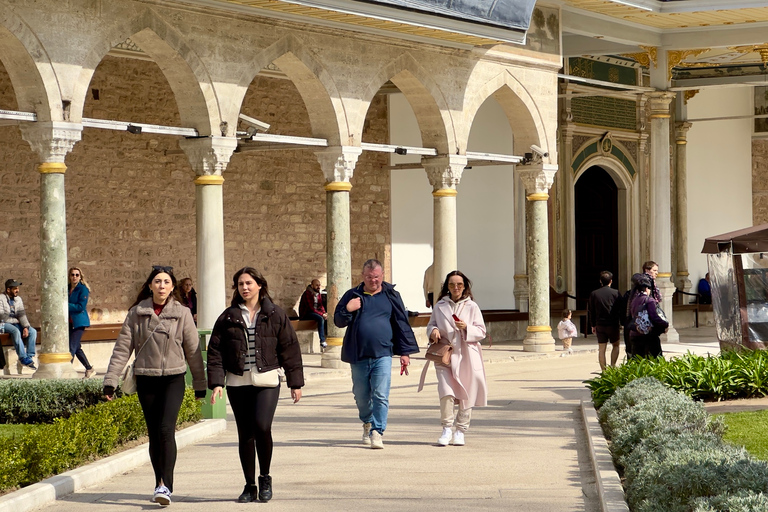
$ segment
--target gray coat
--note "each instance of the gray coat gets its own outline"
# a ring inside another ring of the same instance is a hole
[[[13,316],[9,300],[9,296],[5,293],[0,293],[0,323],[20,324],[24,328],[30,327],[22,300],[20,296],[18,296],[14,299],[15,313]]]
[[[158,318],[154,311],[151,297],[142,301],[129,311],[116,342],[104,380],[104,386],[116,387],[126,365],[132,353],[141,350],[136,359],[135,375],[160,376],[176,375],[185,373],[188,363],[193,377],[193,388],[198,391],[206,389],[206,377],[196,328],[189,308],[170,298]]]

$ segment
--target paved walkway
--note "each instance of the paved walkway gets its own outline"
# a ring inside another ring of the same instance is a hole
[[[360,444],[361,429],[350,390],[350,380],[344,371],[320,369],[318,356],[306,356],[307,385],[300,404],[290,404],[288,391],[283,389],[273,428],[275,447],[272,469],[274,498],[268,505],[233,503],[244,486],[237,455],[236,431],[230,413],[226,431],[180,451],[177,466],[173,510],[216,512],[239,507],[269,506],[272,511],[410,511],[453,510],[555,512],[600,510],[579,404],[590,397],[582,382],[598,370],[595,337],[575,341],[575,355],[561,357],[559,352],[547,355],[524,353],[520,343],[497,345],[485,350],[490,395],[489,407],[476,409],[465,447],[439,447],[436,443],[440,430],[435,374],[431,370],[424,392],[416,394],[420,363],[414,362],[410,377],[393,376],[390,413],[384,450],[372,450]],[[140,510],[158,507],[148,501],[154,482],[149,464],[68,496],[40,510],[49,512]],[[712,329],[681,330],[682,344],[664,346],[667,353],[684,352],[688,347],[699,353],[717,352]]]

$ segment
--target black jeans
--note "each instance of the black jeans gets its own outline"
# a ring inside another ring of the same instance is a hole
[[[177,456],[177,450],[175,438],[175,428],[185,389],[184,374],[157,377],[137,375],[137,393],[144,415],[147,426],[149,438],[149,454],[155,474],[155,487],[159,486],[161,481],[172,493],[173,489],[173,474]]]
[[[255,462],[255,455],[258,454],[260,474],[264,476],[269,475],[273,446],[271,428],[279,397],[280,385],[274,388],[263,388],[252,386],[236,386],[226,388],[236,422],[238,433],[239,456],[246,484],[256,485]]]
[[[87,371],[92,368],[88,360],[81,347],[81,339],[84,333],[85,327],[74,329],[70,327],[69,334],[69,350],[73,360],[75,355]]]

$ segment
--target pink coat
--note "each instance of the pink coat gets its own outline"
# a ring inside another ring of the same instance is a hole
[[[486,337],[486,329],[479,306],[469,298],[458,303],[456,315],[467,324],[466,334],[456,328],[453,318],[453,302],[446,295],[435,305],[426,331],[430,335],[434,329],[438,329],[442,338],[450,342],[453,348],[451,368],[437,367],[438,389],[440,398],[447,396],[453,396],[461,401],[461,408],[466,409],[487,405],[487,386],[480,341]]]

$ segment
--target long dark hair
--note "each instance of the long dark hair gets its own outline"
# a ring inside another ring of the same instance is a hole
[[[471,282],[467,276],[458,270],[454,270],[446,275],[438,300],[439,300],[446,296],[451,296],[448,287],[448,283],[449,279],[453,276],[459,276],[463,279],[464,288],[460,300],[467,298],[474,299],[471,290]]]
[[[142,286],[140,291],[134,303],[130,306],[131,308],[135,306],[143,300],[152,297],[152,292],[150,288],[150,285],[156,276],[161,273],[165,273],[169,275],[171,279],[174,288],[172,292],[169,296],[181,303],[183,303],[179,288],[177,285],[177,281],[173,273],[172,267],[154,266],[147,279]]]
[[[234,291],[231,303],[231,306],[237,306],[245,302],[245,301],[240,294],[238,288],[238,280],[243,274],[247,274],[253,278],[260,287],[259,300],[260,305],[265,297],[272,301],[271,297],[269,294],[267,281],[259,271],[252,267],[244,267],[236,272],[233,278],[233,287]]]

